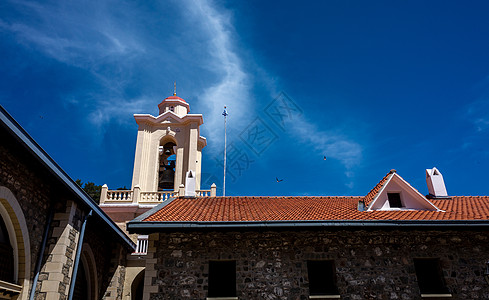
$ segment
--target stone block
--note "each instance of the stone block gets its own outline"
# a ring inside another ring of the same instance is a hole
[[[41,291],[42,292],[58,292],[60,283],[59,281],[54,281],[46,280],[42,282]]]
[[[62,273],[49,273],[48,277],[48,281],[50,281],[63,282],[65,277]]]
[[[46,263],[45,268],[44,266],[43,271],[47,273],[56,272],[61,273],[63,269],[64,264],[59,262],[48,262],[50,263]]]

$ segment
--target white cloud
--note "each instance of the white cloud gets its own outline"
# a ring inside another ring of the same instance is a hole
[[[222,140],[223,124],[222,115],[224,104],[228,107],[229,118],[232,118],[233,126],[237,128],[242,127],[249,119],[248,115],[252,101],[250,93],[250,79],[236,50],[233,41],[234,29],[231,23],[231,16],[229,11],[218,11],[210,1],[186,1],[186,7],[191,17],[196,20],[202,30],[201,34],[205,34],[209,41],[205,49],[210,55],[210,59],[206,64],[214,73],[219,74],[218,80],[205,89],[199,97],[199,101],[206,109],[205,125],[209,140],[213,141],[209,146],[221,147]]]
[[[333,158],[338,160],[345,166],[347,170],[345,173],[348,177],[353,177],[352,168],[360,163],[362,156],[362,149],[361,145],[353,141],[349,140],[346,136],[329,131],[318,130],[316,126],[302,117],[291,122],[288,126],[293,127],[292,134],[302,142],[300,143],[306,143],[312,146],[315,150],[317,152],[325,156],[329,159]]]
[[[252,100],[249,91],[251,82],[234,45],[234,30],[230,11],[215,7],[212,1],[189,1],[152,4],[150,8],[140,5],[109,1],[63,1],[47,2],[40,4],[15,0],[14,5],[26,17],[0,22],[0,29],[14,34],[19,42],[29,47],[34,47],[45,55],[68,65],[88,71],[94,76],[94,81],[101,87],[88,95],[66,95],[66,101],[72,103],[75,98],[89,109],[89,121],[98,127],[117,119],[121,115],[144,112],[153,113],[158,103],[172,91],[169,87],[168,94],[160,94],[162,85],[170,87],[176,79],[181,97],[195,96],[189,100],[192,111],[205,114],[205,131],[208,139],[213,141],[209,146],[219,147],[222,142],[222,109],[226,104],[236,126],[245,121]],[[138,90],[136,98],[124,94],[128,88]],[[140,110],[134,111],[136,105]]]
[[[467,110],[466,117],[470,122],[474,125],[478,132],[481,132],[489,129],[489,99],[485,96],[481,98],[481,99],[470,104]]]
[[[222,148],[223,132],[222,106],[228,105],[229,125],[238,131],[246,126],[256,115],[255,100],[251,92],[255,78],[268,88],[270,100],[276,97],[275,77],[268,74],[252,61],[244,63],[246,49],[238,49],[232,12],[216,5],[213,1],[189,1],[157,3],[155,7],[146,7],[128,2],[107,1],[58,1],[39,3],[17,1],[13,4],[25,17],[0,21],[0,30],[11,32],[19,42],[67,65],[88,71],[97,86],[91,90],[84,87],[65,96],[64,106],[83,108],[87,113],[87,119],[102,136],[106,123],[115,122],[133,124],[132,113],[156,113],[156,106],[162,99],[170,94],[173,81],[177,80],[179,94],[190,103],[192,112],[203,113],[205,122],[203,132],[210,142],[208,151],[215,153]],[[294,122],[295,129],[292,133],[300,142],[309,144],[318,152],[341,161],[349,171],[361,158],[361,147],[346,137],[332,132],[318,130],[314,124],[304,118]],[[134,94],[125,94],[128,89],[137,90]],[[164,89],[161,85],[171,87]]]
[[[120,19],[116,19],[114,13],[120,6],[114,5],[109,7],[107,3],[94,1],[80,2],[46,2],[41,4],[32,2],[15,1],[16,8],[25,15],[21,23],[18,19],[10,22],[2,21],[0,27],[15,34],[20,42],[29,45],[33,45],[50,57],[71,65],[86,68],[91,67],[104,61],[114,59],[114,56],[129,55],[135,52],[144,52],[144,49],[135,36],[130,33],[121,30]]]

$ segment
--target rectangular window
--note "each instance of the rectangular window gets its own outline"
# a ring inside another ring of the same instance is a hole
[[[135,252],[132,253],[132,255],[147,255],[148,245],[148,240],[149,236],[147,235],[138,235],[137,241],[136,248]]]
[[[236,261],[210,261],[209,264],[208,297],[236,297]]]
[[[389,204],[391,208],[399,208],[403,207],[401,199],[400,193],[387,193]]]
[[[311,260],[307,261],[307,265],[309,284],[309,291],[311,296],[322,295],[337,295],[338,291],[336,283],[336,273],[334,263],[334,261],[330,260]]]
[[[439,259],[435,258],[415,258],[414,261],[415,270],[421,294],[447,294],[449,293],[444,281]]]

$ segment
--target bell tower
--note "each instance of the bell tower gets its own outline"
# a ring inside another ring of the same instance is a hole
[[[200,127],[203,123],[203,116],[199,114],[189,114],[189,104],[183,99],[176,95],[176,90],[173,95],[165,99],[158,105],[159,113],[157,117],[147,114],[135,114],[134,117],[138,125],[138,131],[132,183],[132,191],[135,186],[139,186],[141,192],[178,191],[180,185],[186,183],[186,175],[190,170],[195,177],[195,189],[200,190],[202,148],[206,147],[206,139],[200,135]]]

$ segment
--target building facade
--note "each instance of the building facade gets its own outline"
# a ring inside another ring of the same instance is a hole
[[[189,103],[173,94],[158,105],[160,115],[135,115],[138,128],[132,187],[127,191],[111,190],[105,185],[102,189],[100,206],[96,205],[13,119],[0,106],[0,299],[222,299],[489,299],[489,196],[452,196],[448,194],[440,171],[435,168],[426,170],[429,195],[422,195],[394,170],[387,173],[365,196],[351,197],[318,196],[314,197],[217,197],[214,183],[207,191],[200,186],[202,150],[207,144],[199,129],[203,122],[203,115],[189,114]]]
[[[436,168],[427,170],[427,183],[432,186],[433,195],[423,196],[392,169],[365,197],[180,197],[170,199],[127,224],[129,232],[149,234],[149,246],[146,267],[144,299],[426,299],[489,299],[489,245],[488,241],[489,197],[448,196],[440,172]]]
[[[0,105],[0,187],[0,299],[121,299],[124,279],[126,254],[132,252],[135,245],[98,206],[40,147]]]

